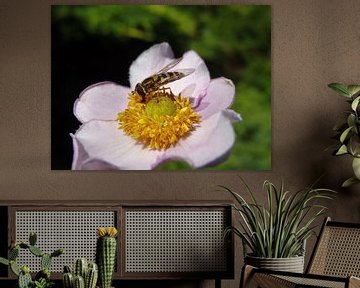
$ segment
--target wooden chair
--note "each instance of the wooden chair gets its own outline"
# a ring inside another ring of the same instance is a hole
[[[243,268],[240,287],[245,288],[255,288],[292,287],[312,287],[351,288],[360,287],[360,224],[351,223],[333,222],[330,218],[326,218],[323,225],[305,274],[286,272],[282,272],[260,269],[247,265]]]

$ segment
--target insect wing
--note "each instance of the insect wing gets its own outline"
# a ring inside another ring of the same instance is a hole
[[[142,81],[141,84],[137,84],[137,92],[142,95],[148,92],[154,91],[158,89],[162,86],[180,79],[187,76],[196,70],[192,68],[178,69],[173,71],[168,71],[177,65],[184,58],[180,57],[180,58],[175,59],[156,73]]]
[[[175,59],[168,64],[156,73],[157,74],[159,74],[164,73],[168,71],[177,65],[183,58],[184,57],[180,57],[180,58]]]
[[[192,68],[188,68],[184,69],[178,69],[171,72],[174,72],[183,74],[181,78],[187,76],[191,74],[196,70]]]
[[[195,69],[190,68],[188,69],[181,69],[167,72],[159,74],[155,74],[151,79],[152,83],[151,84],[153,89],[157,89],[164,85],[165,85],[178,80],[186,76],[187,76],[195,71]]]

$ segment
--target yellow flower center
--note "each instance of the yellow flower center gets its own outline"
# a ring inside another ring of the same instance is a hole
[[[146,104],[145,109],[145,114],[150,118],[156,121],[161,122],[165,120],[165,116],[172,116],[176,114],[176,104],[172,100],[167,97],[161,96],[161,97],[152,99]]]
[[[146,102],[142,103],[141,98],[136,92],[132,91],[129,95],[130,100],[126,109],[118,114],[119,129],[123,130],[125,134],[142,143],[151,149],[159,150],[166,149],[177,143],[181,138],[186,137],[189,133],[195,129],[194,125],[200,123],[200,117],[191,107],[190,99],[185,97],[176,96],[167,90],[162,89],[157,91],[147,93],[145,96]]]

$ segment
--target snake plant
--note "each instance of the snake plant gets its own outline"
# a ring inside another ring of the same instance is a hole
[[[266,205],[260,204],[247,184],[243,181],[246,192],[252,201],[248,201],[242,196],[231,189],[224,186],[219,186],[231,194],[237,203],[232,206],[240,215],[239,227],[232,226],[227,228],[225,234],[232,232],[241,238],[244,244],[250,248],[253,256],[271,258],[284,258],[296,256],[302,254],[304,241],[314,232],[316,219],[325,212],[326,207],[318,204],[318,200],[325,199],[331,199],[334,191],[327,189],[322,189],[306,188],[294,193],[285,190],[282,182],[280,189],[275,186],[271,181],[266,180],[263,185],[267,195],[267,201]]]

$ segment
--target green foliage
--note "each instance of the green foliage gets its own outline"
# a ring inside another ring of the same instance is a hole
[[[86,258],[79,258],[75,261],[74,270],[74,274],[77,276],[81,276],[85,279],[86,272],[88,267],[88,262]]]
[[[31,232],[29,236],[29,244],[32,246],[36,245],[37,240],[37,236],[36,233],[32,232]]]
[[[16,260],[17,256],[18,258],[19,252],[19,247],[17,244],[16,246],[10,249],[9,248],[8,254],[9,260]]]
[[[33,288],[50,288],[54,286],[54,282],[50,282],[43,278],[40,279],[40,280],[32,282],[35,284],[33,284]]]
[[[32,244],[29,248],[29,251],[34,255],[39,257],[43,256],[44,253],[36,246],[32,246]]]
[[[47,253],[44,253],[41,258],[41,265],[40,263],[41,269],[49,269],[51,264],[52,258],[53,257],[49,254]]]
[[[51,262],[52,258],[59,256],[63,253],[63,249],[59,249],[50,254],[43,252],[39,247],[35,246],[37,237],[35,233],[30,233],[29,239],[29,243],[19,242],[21,243],[12,243],[9,249],[8,254],[9,259],[6,259],[0,256],[0,264],[3,264],[9,266],[14,274],[18,277],[18,284],[19,288],[48,288],[53,286],[53,282],[50,279],[50,273],[49,269]],[[41,269],[35,276],[35,280],[33,281],[30,274],[30,270],[28,266],[24,265],[20,267],[16,262],[16,260],[19,255],[19,250],[22,249],[27,250],[34,255],[41,258]]]
[[[343,182],[342,187],[348,187],[354,184],[360,183],[360,113],[360,109],[359,105],[360,97],[360,85],[346,85],[338,83],[332,83],[327,86],[332,89],[341,95],[347,98],[347,102],[350,104],[350,109],[347,113],[347,117],[346,122],[342,123],[334,128],[334,132],[335,131],[340,142],[333,154],[338,156],[348,154],[353,157],[352,166],[355,177],[352,177]]]
[[[185,162],[179,161],[168,161],[166,162],[165,162],[156,167],[156,170],[166,171],[167,170],[187,170],[191,169],[191,166]]]
[[[51,257],[57,257],[64,253],[64,251],[61,247],[60,249],[58,249],[54,251],[51,253]]]
[[[69,266],[64,266],[64,272],[62,278],[63,288],[95,288],[97,283],[98,275],[98,267],[96,263],[90,262],[90,264],[86,258],[79,258],[75,260],[73,272],[72,274],[71,270]]]
[[[83,277],[79,275],[75,275],[77,276],[74,276],[74,284],[73,284],[74,286],[72,287],[77,288],[85,288],[85,285]]]
[[[286,258],[301,255],[303,246],[305,241],[314,231],[314,222],[319,216],[323,214],[325,207],[317,204],[317,201],[323,199],[331,199],[331,195],[334,191],[327,189],[323,189],[305,188],[295,193],[291,193],[285,190],[283,183],[279,189],[267,179],[263,184],[267,194],[267,205],[266,207],[258,203],[249,187],[244,183],[246,191],[251,198],[251,202],[245,200],[241,195],[226,187],[220,186],[223,189],[230,193],[236,201],[234,208],[240,215],[240,228],[234,227],[229,227],[225,233],[233,232],[243,240],[244,245],[248,246],[252,252],[253,256],[271,258]]]
[[[76,43],[89,39],[97,39],[107,45],[113,45],[129,57],[129,51],[134,51],[134,55],[124,63],[128,64],[138,56],[139,47],[149,47],[153,44],[165,41],[170,43],[177,57],[187,50],[193,49],[204,59],[208,67],[212,78],[223,76],[232,80],[236,86],[236,95],[235,100],[231,108],[242,115],[243,121],[235,124],[236,141],[230,156],[225,162],[210,169],[223,170],[267,170],[271,168],[271,33],[271,7],[266,5],[89,5],[85,6],[67,5],[61,5],[52,7],[52,25],[57,28],[52,35],[59,37],[61,43]],[[176,161],[165,163],[158,169],[174,170],[186,168],[186,164]],[[119,67],[109,67],[109,69],[119,69]],[[74,97],[78,96],[74,91]],[[124,85],[128,83],[119,83]]]
[[[103,288],[111,288],[112,276],[114,271],[114,267],[116,255],[116,238],[109,236],[102,236],[97,239],[96,252],[96,260],[99,270],[99,286]]]
[[[48,268],[42,268],[42,270],[40,270],[37,274],[36,272],[35,279],[37,281],[42,279],[46,279],[49,280],[50,278],[51,273]]]
[[[10,264],[8,259],[1,257],[0,258],[0,263],[8,266]]]
[[[19,288],[28,288],[30,287],[32,283],[32,279],[30,273],[29,275],[29,271],[24,271],[22,270],[19,275],[18,278],[18,284]]]
[[[70,272],[64,272],[62,278],[63,287],[66,288],[73,288],[74,284],[74,275]]]
[[[20,276],[19,275],[21,271],[19,267],[17,266],[15,261],[13,260],[12,259],[9,263],[11,270],[16,276]]]
[[[95,288],[96,286],[97,281],[98,277],[98,267],[96,263],[90,263],[88,266],[88,270],[85,277],[85,287],[88,288]]]

